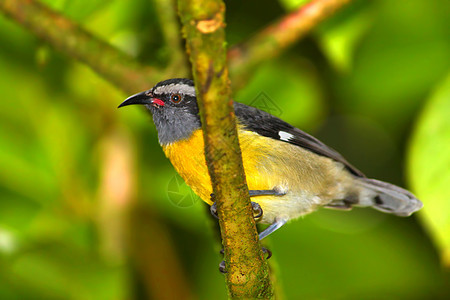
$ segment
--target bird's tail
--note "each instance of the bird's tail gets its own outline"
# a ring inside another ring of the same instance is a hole
[[[373,179],[363,178],[358,178],[357,182],[361,187],[359,195],[359,202],[355,205],[366,206],[370,206],[383,212],[390,213],[400,216],[408,216],[423,207],[422,202],[415,197],[412,193],[404,189],[389,183]]]

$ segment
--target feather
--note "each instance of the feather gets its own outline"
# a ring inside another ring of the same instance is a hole
[[[289,143],[293,145],[301,147],[316,154],[330,158],[343,164],[348,171],[354,175],[360,177],[365,177],[365,175],[351,164],[341,155],[336,151],[312,136],[296,128],[284,121],[268,113],[253,107],[248,106],[241,103],[235,102],[234,105],[236,117],[238,118],[239,123],[245,127],[245,129],[258,133],[260,135]]]

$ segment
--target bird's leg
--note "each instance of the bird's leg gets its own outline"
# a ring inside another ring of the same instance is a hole
[[[260,233],[259,234],[259,239],[261,240],[269,235],[284,225],[288,221],[285,219],[276,219],[274,223],[273,223],[263,231]]]
[[[249,193],[250,197],[259,196],[272,195],[277,196],[281,196],[285,195],[285,193],[278,191],[274,189],[270,189],[272,190],[249,190]]]

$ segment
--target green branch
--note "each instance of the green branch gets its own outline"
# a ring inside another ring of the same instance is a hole
[[[33,0],[0,0],[0,9],[5,14],[27,28],[37,36],[65,54],[70,56],[84,63],[106,79],[128,93],[147,89],[149,84],[171,77],[184,75],[185,71],[184,59],[179,52],[181,40],[174,35],[178,26],[174,25],[173,5],[170,0],[154,0],[158,11],[165,11],[165,13],[158,13],[165,40],[170,50],[175,52],[172,57],[174,61],[166,70],[159,70],[148,66],[146,67],[140,65],[132,58],[98,38],[89,33],[59,13]],[[308,4],[285,16],[275,23],[266,28],[245,43],[231,48],[228,53],[230,70],[234,88],[237,89],[242,87],[258,65],[281,54],[284,50],[307,34],[317,24],[349,1],[350,0],[314,0]]]
[[[137,91],[147,89],[152,82],[157,82],[161,77],[165,75],[163,71],[150,67],[144,67],[140,65],[132,58],[105,42],[97,38],[67,18],[43,5],[33,0],[0,0],[0,9],[3,13],[24,26],[37,36],[65,54],[78,60],[84,63],[90,67],[101,76],[123,90],[128,93],[133,93]]]
[[[226,62],[226,51],[224,15],[226,5],[220,0],[179,0],[179,8],[194,76],[204,136],[206,159],[213,187],[218,213],[227,271],[226,278],[230,298],[273,298],[273,290],[269,277],[269,270],[261,249],[247,187],[238,140],[233,106]]]
[[[351,0],[314,0],[309,3],[288,14],[273,24],[270,25],[243,44],[235,46],[230,49],[228,54],[230,63],[229,65],[231,76],[233,79],[233,88],[239,89],[246,83],[257,66],[266,61],[276,57],[290,46],[310,32],[315,26]]]

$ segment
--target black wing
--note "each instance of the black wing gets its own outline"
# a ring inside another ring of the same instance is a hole
[[[346,167],[346,169],[356,176],[365,177],[365,175],[345,160],[345,158],[336,151],[312,136],[298,129],[278,118],[268,113],[253,107],[248,106],[238,102],[234,102],[235,113],[240,123],[247,129],[255,132],[261,135],[292,144],[301,147],[319,155],[325,156],[341,163]],[[289,138],[281,139],[280,135],[280,131],[285,132],[291,135]]]

